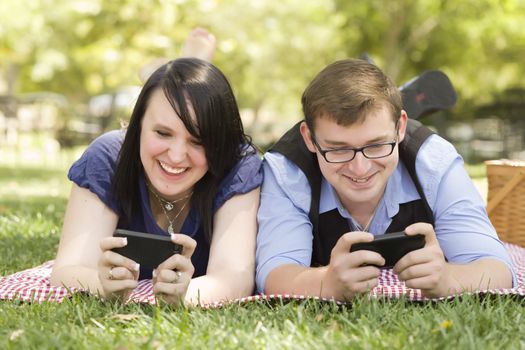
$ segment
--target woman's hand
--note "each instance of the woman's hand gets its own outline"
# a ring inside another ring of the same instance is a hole
[[[153,291],[158,298],[167,303],[183,303],[190,282],[194,273],[194,267],[191,261],[191,257],[194,252],[196,245],[196,241],[187,235],[181,234],[173,234],[171,237],[173,243],[182,245],[183,249],[181,254],[175,254],[159,265],[153,272]]]
[[[105,237],[100,243],[102,254],[98,264],[98,274],[105,296],[115,296],[125,300],[133,289],[137,287],[140,267],[137,263],[132,260],[110,250],[114,248],[124,247],[127,243],[127,239],[120,237]]]

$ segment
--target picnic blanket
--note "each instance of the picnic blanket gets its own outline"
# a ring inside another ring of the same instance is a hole
[[[52,260],[39,266],[21,271],[0,278],[0,300],[18,300],[28,302],[61,302],[77,293],[87,291],[77,288],[54,287],[50,285],[50,277],[53,264]],[[376,298],[382,297],[391,298],[404,298],[410,301],[443,300],[456,297],[454,295],[446,297],[431,299],[424,297],[419,289],[412,289],[405,286],[404,282],[400,281],[391,269],[383,269],[381,273],[378,285],[369,292],[369,298]],[[504,242],[516,270],[518,283],[514,288],[506,289],[498,289],[480,290],[469,294],[513,295],[525,296],[525,248]],[[134,302],[154,304],[156,300],[152,290],[151,280],[140,280],[137,288],[133,290],[126,302]],[[228,303],[241,303],[262,300],[287,299],[306,299],[311,297],[299,295],[254,295],[238,299],[227,301],[219,301],[202,306],[211,308],[223,306]],[[329,299],[313,298],[318,300],[329,301]]]

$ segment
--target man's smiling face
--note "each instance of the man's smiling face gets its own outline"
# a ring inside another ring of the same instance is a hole
[[[316,153],[322,174],[335,189],[342,203],[349,212],[358,205],[368,205],[375,206],[383,194],[388,180],[397,166],[399,160],[398,143],[391,154],[383,158],[373,159],[368,159],[360,151],[356,154],[354,159],[348,162],[340,163],[328,163],[313,143],[311,134],[305,124],[302,129],[303,137],[309,150]],[[363,121],[359,121],[348,126],[339,125],[332,119],[328,117],[320,117],[315,119],[314,136],[320,148],[326,150],[345,148],[359,148],[368,145],[396,141],[401,142],[404,138],[407,120],[406,113],[403,111],[399,120],[397,131],[395,121],[386,108],[378,108],[367,116]]]

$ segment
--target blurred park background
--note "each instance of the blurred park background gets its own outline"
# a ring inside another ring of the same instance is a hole
[[[141,65],[159,56],[177,57],[190,30],[198,26],[206,27],[217,37],[218,45],[214,62],[230,79],[238,99],[246,129],[263,150],[291,125],[301,119],[300,97],[308,82],[327,64],[346,57],[358,57],[365,53],[400,85],[427,70],[440,69],[448,75],[458,93],[458,103],[452,110],[435,114],[424,119],[424,123],[433,127],[443,136],[453,142],[469,164],[495,158],[525,158],[525,26],[525,0],[392,0],[291,0],[275,1],[253,0],[20,0],[14,1],[0,0],[0,164],[14,167],[24,165],[51,168],[66,168],[91,139],[107,130],[117,128],[127,119],[140,88],[137,72]]]

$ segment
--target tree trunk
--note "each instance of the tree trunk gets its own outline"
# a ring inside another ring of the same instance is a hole
[[[15,95],[16,83],[18,79],[20,68],[17,64],[9,64],[6,71],[5,78],[7,84],[7,88],[4,102],[1,107],[4,114],[6,118],[17,118],[17,106],[16,99]]]

